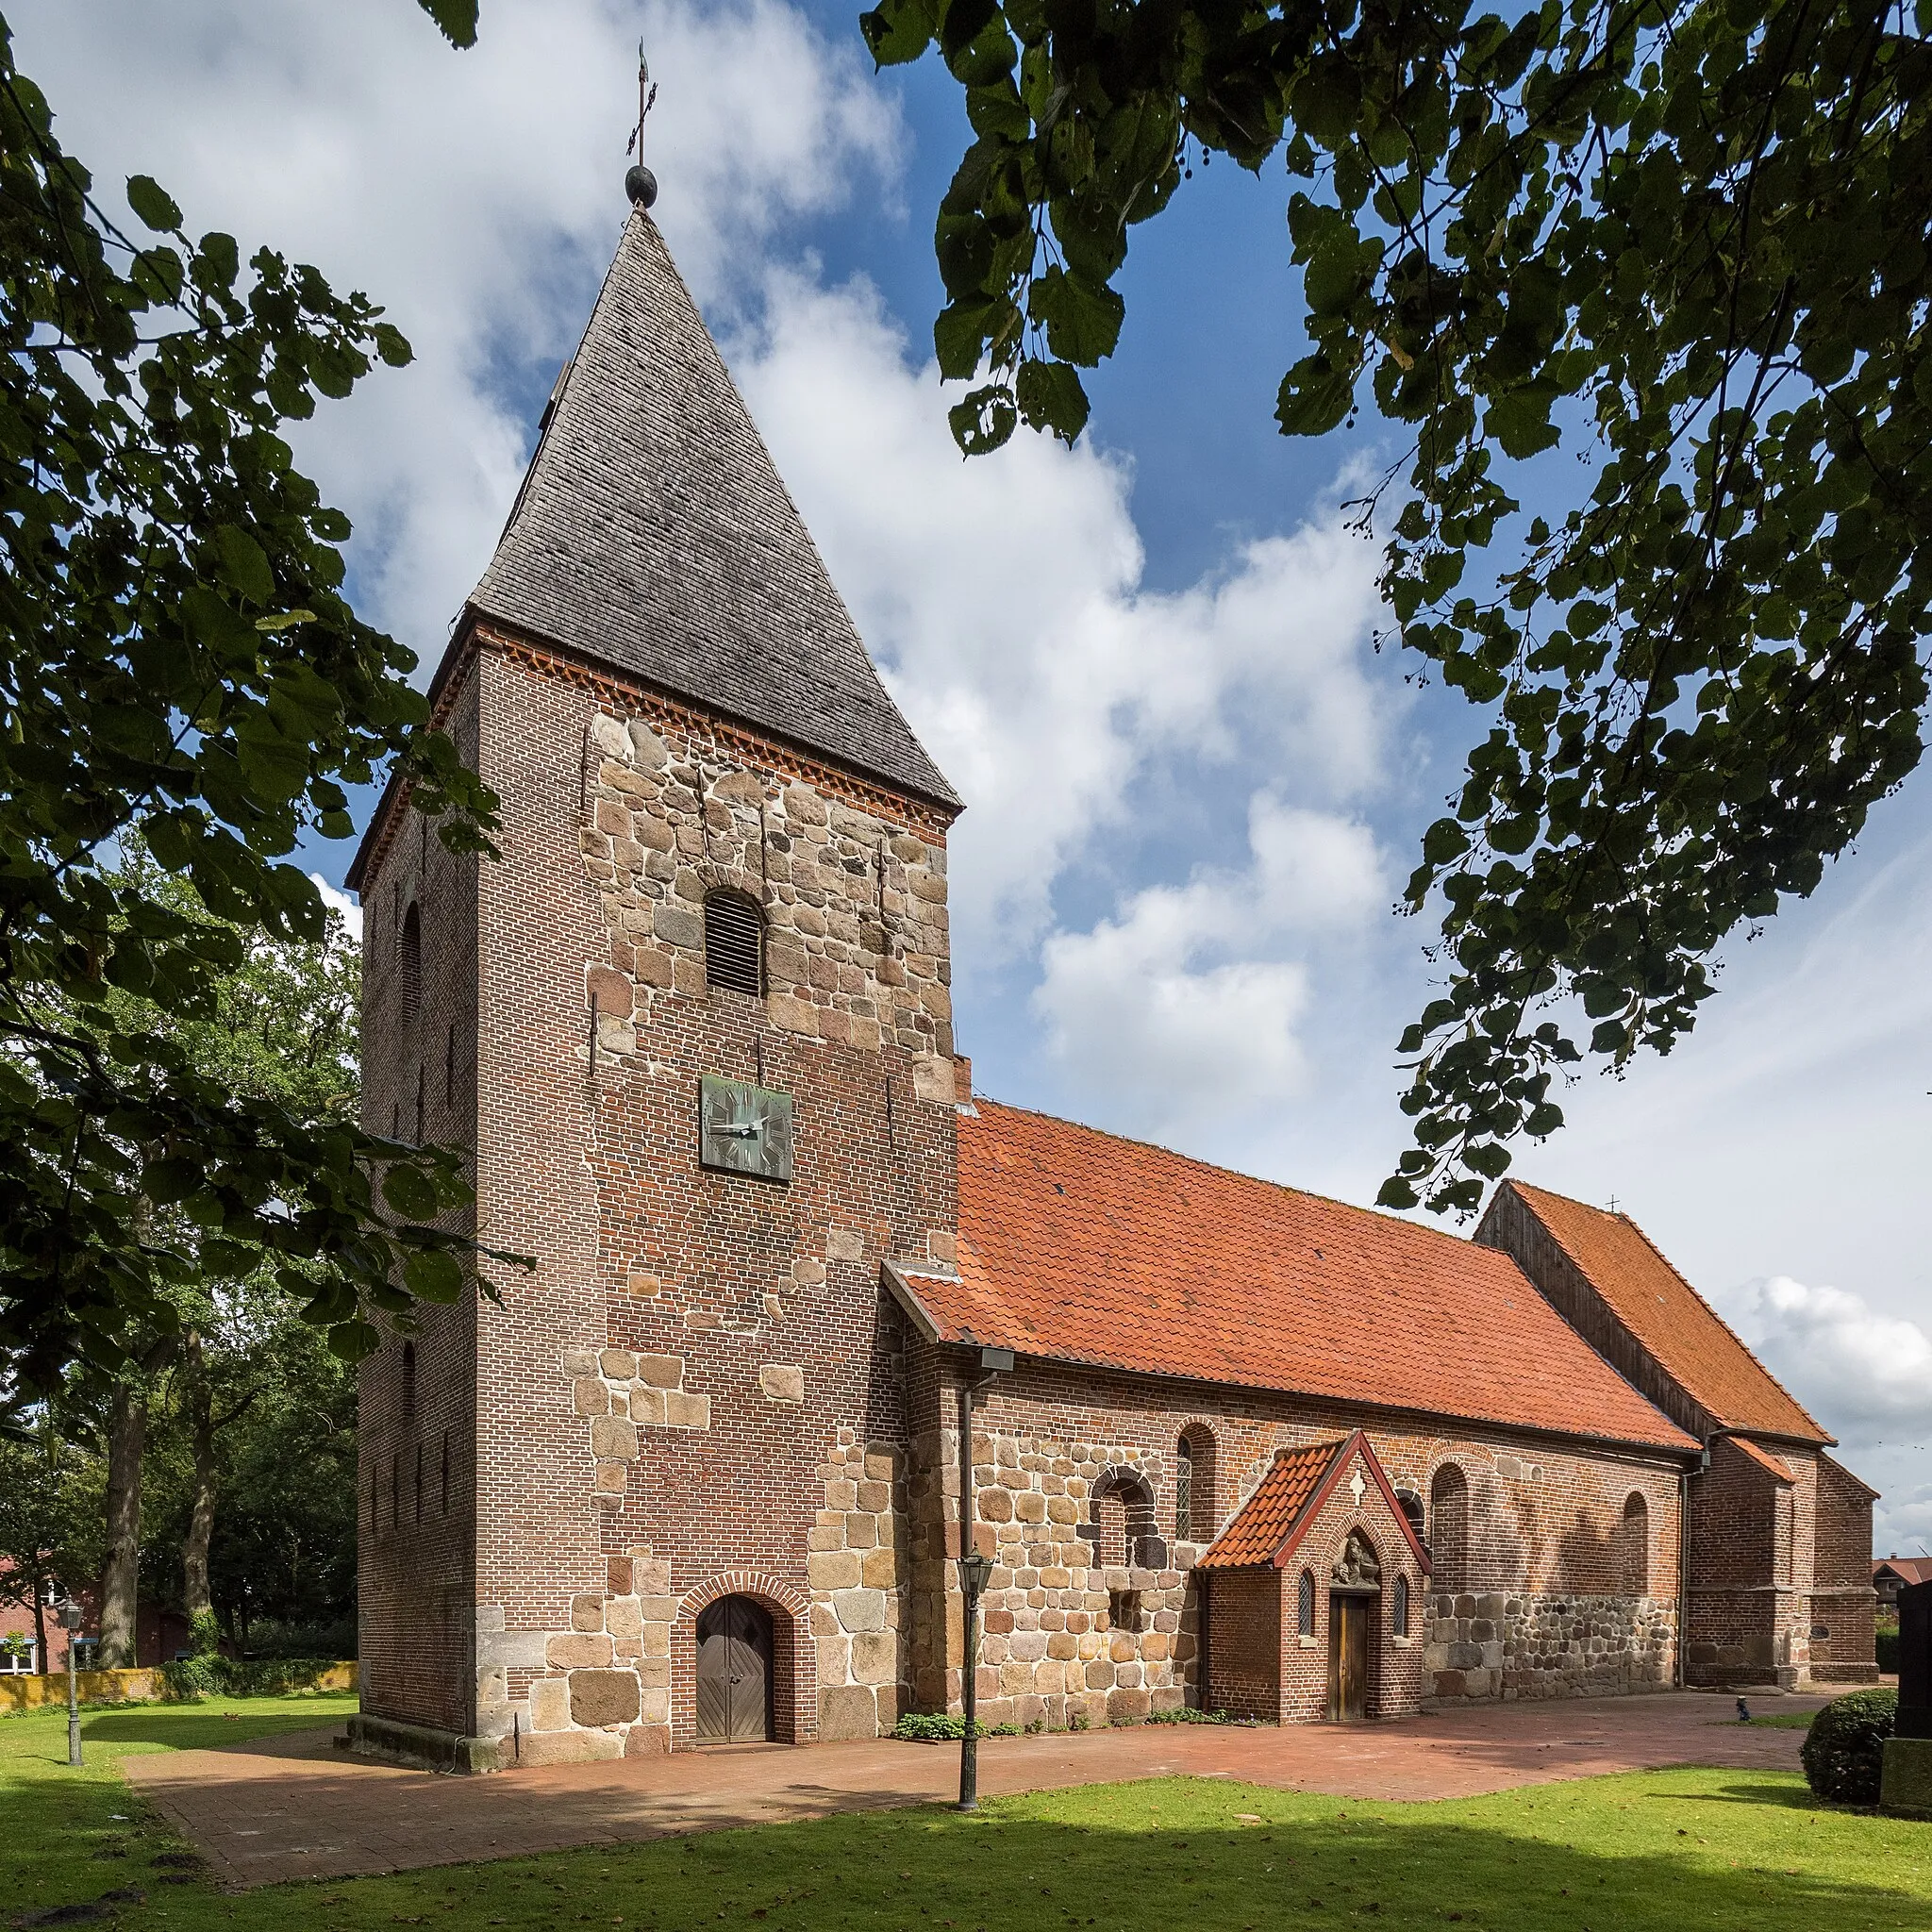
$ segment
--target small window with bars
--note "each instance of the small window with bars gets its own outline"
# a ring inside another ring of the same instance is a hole
[[[764,923],[761,911],[754,901],[742,893],[723,891],[709,893],[705,901],[705,954],[708,984],[757,997],[764,991],[762,948]]]
[[[1398,1574],[1394,1580],[1391,1619],[1391,1635],[1398,1638],[1406,1638],[1409,1635],[1410,1603],[1408,1578],[1404,1574]]]
[[[1315,1584],[1312,1573],[1305,1569],[1300,1574],[1298,1585],[1297,1608],[1297,1628],[1299,1637],[1311,1638],[1315,1635]]]

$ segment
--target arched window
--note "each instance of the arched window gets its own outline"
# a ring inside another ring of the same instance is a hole
[[[708,984],[757,997],[763,993],[763,915],[755,902],[744,894],[728,891],[708,892],[705,902],[705,954]]]
[[[1397,1501],[1404,1516],[1419,1542],[1425,1543],[1425,1512],[1423,1498],[1412,1490],[1405,1488],[1397,1491]]]
[[[1470,1589],[1470,1502],[1468,1482],[1461,1469],[1449,1463],[1437,1470],[1430,1488],[1429,1542],[1435,1584],[1441,1591],[1452,1592]]]
[[[1409,1634],[1409,1586],[1407,1574],[1398,1573],[1394,1580],[1391,1600],[1391,1635],[1406,1639]]]
[[[1649,1594],[1649,1530],[1647,1502],[1641,1492],[1633,1492],[1626,1498],[1618,1530],[1617,1550],[1618,1587],[1623,1595],[1642,1596]]]
[[[1312,1638],[1315,1634],[1315,1581],[1311,1571],[1304,1568],[1299,1576],[1297,1593],[1297,1632],[1300,1637]]]
[[[1204,1543],[1212,1541],[1219,1526],[1216,1504],[1216,1457],[1213,1433],[1203,1424],[1192,1424],[1183,1431],[1176,1447],[1178,1476],[1176,1486],[1175,1533],[1177,1540]]]
[[[403,1025],[413,1025],[421,1013],[422,945],[421,923],[418,906],[412,901],[405,913],[401,930],[398,965],[398,1010]]]

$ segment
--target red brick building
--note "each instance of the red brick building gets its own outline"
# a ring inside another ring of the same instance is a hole
[[[365,1109],[375,1130],[474,1146],[476,1233],[537,1266],[498,1272],[501,1299],[431,1310],[365,1364],[361,1387],[361,1747],[469,1766],[644,1754],[716,1739],[868,1737],[962,1691],[961,1517],[992,1561],[977,1687],[984,1717],[1064,1725],[1206,1700],[1284,1719],[1411,1710],[1421,1702],[1668,1685],[1678,1671],[1686,1486],[1695,1494],[1705,1436],[1609,1361],[1507,1254],[974,1098],[952,1035],[945,839],[960,805],[888,696],[648,215],[638,209],[545,417],[524,491],[431,686],[435,712],[504,802],[500,861],[452,858],[392,790],[350,874],[365,906]]]

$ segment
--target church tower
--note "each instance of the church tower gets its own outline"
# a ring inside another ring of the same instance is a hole
[[[374,1131],[474,1147],[476,1236],[536,1265],[491,1270],[501,1298],[429,1309],[362,1368],[359,1482],[362,1695],[358,1748],[465,1768],[653,1753],[714,1739],[862,1737],[891,1728],[912,1674],[907,1553],[908,1337],[882,1267],[944,1268],[955,1259],[958,1169],[944,841],[959,803],[887,694],[646,208],[634,207],[578,350],[554,390],[522,492],[430,689],[436,717],[503,801],[497,861],[451,857],[391,787],[349,875],[365,907],[365,1121]]]

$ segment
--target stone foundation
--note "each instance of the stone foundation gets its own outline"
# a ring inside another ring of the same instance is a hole
[[[1664,1600],[1625,1596],[1489,1592],[1434,1596],[1424,1635],[1425,1709],[1461,1702],[1608,1695],[1671,1688],[1676,1607]]]

